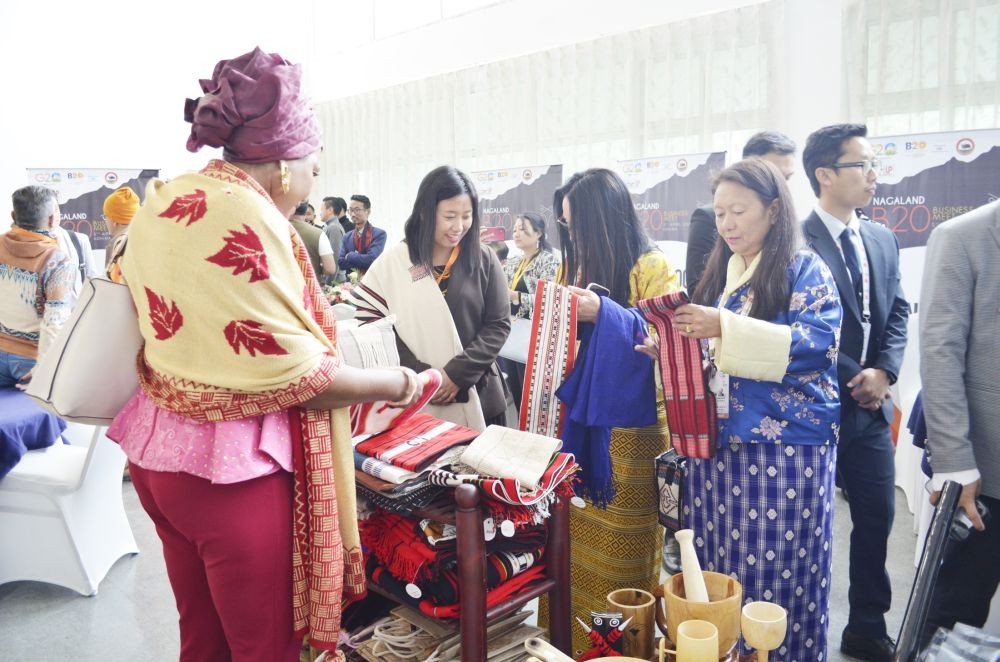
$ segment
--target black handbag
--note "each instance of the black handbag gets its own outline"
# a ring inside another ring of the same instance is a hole
[[[656,488],[658,496],[658,515],[659,521],[665,528],[675,531],[684,528],[683,517],[683,506],[684,484],[686,469],[686,458],[680,455],[672,448],[655,459],[656,475]]]

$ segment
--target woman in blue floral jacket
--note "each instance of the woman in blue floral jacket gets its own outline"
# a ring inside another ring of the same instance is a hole
[[[714,203],[719,236],[692,303],[678,310],[675,322],[684,334],[701,339],[714,370],[710,383],[719,413],[716,457],[690,462],[685,516],[695,532],[696,546],[703,568],[737,577],[743,585],[745,601],[767,600],[788,609],[788,634],[774,655],[781,660],[825,660],[830,585],[834,474],[840,412],[836,368],[842,310],[832,275],[817,254],[799,251],[799,229],[784,178],[775,167],[760,159],[747,159],[725,169],[716,180]]]

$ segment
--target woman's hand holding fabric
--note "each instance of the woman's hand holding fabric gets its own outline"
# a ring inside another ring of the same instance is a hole
[[[693,304],[685,304],[677,309],[677,313],[674,317],[673,323],[685,337],[698,338],[714,338],[721,337],[721,331],[720,314],[717,308]]]
[[[644,354],[654,361],[659,359],[659,347],[658,338],[654,335],[650,335],[645,338],[642,344],[638,344],[634,346],[635,351]]]
[[[442,377],[442,382],[440,387],[437,392],[431,400],[431,404],[440,405],[450,404],[454,402],[460,388],[453,382],[444,369],[438,369]]]
[[[598,316],[601,305],[601,299],[599,295],[589,290],[572,286],[568,286],[569,291],[578,296],[577,313],[577,320],[580,322],[595,322]]]

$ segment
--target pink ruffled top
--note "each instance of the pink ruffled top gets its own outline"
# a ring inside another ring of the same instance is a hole
[[[292,471],[292,445],[288,412],[284,411],[233,421],[201,423],[157,407],[140,388],[115,418],[107,432],[108,437],[118,442],[130,461],[147,470],[166,472],[181,472],[197,476],[215,483],[237,483],[270,474],[280,469]]]

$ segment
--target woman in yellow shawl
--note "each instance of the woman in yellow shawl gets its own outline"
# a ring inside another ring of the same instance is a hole
[[[126,451],[138,497],[156,525],[180,616],[181,660],[297,661],[300,635],[307,634],[314,648],[336,649],[342,604],[365,593],[365,581],[357,529],[347,404],[378,399],[408,404],[420,389],[420,379],[409,369],[358,370],[341,364],[337,356],[334,319],[302,243],[287,220],[297,204],[307,197],[319,166],[320,130],[300,90],[301,69],[278,56],[257,50],[218,64],[211,79],[200,81],[205,96],[187,103],[185,117],[193,125],[187,148],[224,147],[224,160],[212,160],[202,171],[148,185],[144,205],[133,220],[121,268],[136,305],[144,348],[137,361],[141,387],[107,432]]]
[[[658,583],[664,529],[658,524],[654,458],[670,447],[662,394],[657,393],[658,423],[644,428],[612,428],[610,443],[611,472],[618,492],[606,507],[599,507],[586,498],[585,508],[571,508],[570,531],[573,546],[571,564],[572,598],[571,613],[578,615],[605,610],[607,593],[617,589],[638,588],[652,592]],[[679,289],[679,278],[665,257],[646,235],[635,213],[627,187],[617,174],[607,169],[592,169],[574,175],[555,194],[554,207],[560,215],[558,220],[563,258],[558,280],[580,295],[578,321],[593,322],[600,302],[595,294],[578,288],[594,283],[609,289],[609,297],[623,307],[635,307],[641,299],[659,296]],[[580,628],[574,628],[573,644],[575,656],[591,646]],[[623,407],[628,403],[614,402],[608,407]]]

